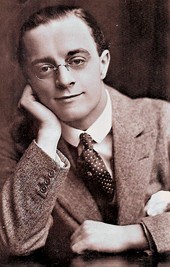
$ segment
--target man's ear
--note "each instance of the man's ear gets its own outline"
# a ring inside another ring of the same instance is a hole
[[[103,80],[106,76],[108,69],[110,61],[110,54],[109,50],[104,50],[101,55],[100,58],[100,63],[101,79]]]

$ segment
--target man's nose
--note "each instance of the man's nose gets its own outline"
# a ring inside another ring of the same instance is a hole
[[[58,70],[56,76],[56,83],[57,87],[62,88],[67,88],[75,84],[75,79],[72,74],[68,67],[64,65],[60,65],[58,68]]]

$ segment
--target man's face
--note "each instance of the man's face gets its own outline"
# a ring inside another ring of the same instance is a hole
[[[28,75],[30,84],[33,90],[37,95],[41,103],[42,103],[47,107],[62,121],[74,127],[82,129],[86,129],[93,123],[103,110],[106,103],[106,96],[102,81],[106,74],[108,65],[109,57],[107,51],[103,56],[99,57],[95,43],[86,24],[78,18],[72,15],[59,20],[54,20],[48,24],[41,25],[34,29],[27,32],[24,37],[24,41],[26,52],[26,71]],[[47,75],[51,70],[52,66],[57,66],[62,64],[52,76]],[[68,69],[64,65],[68,63],[72,66]]]

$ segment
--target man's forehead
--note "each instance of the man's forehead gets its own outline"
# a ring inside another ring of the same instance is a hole
[[[80,19],[75,16],[70,16],[62,18],[57,20],[53,20],[49,23],[40,25],[36,28],[31,30],[25,34],[24,41],[26,48],[27,52],[31,52],[31,56],[35,53],[38,54],[43,51],[44,56],[49,55],[51,50],[61,52],[65,57],[69,53],[70,56],[73,52],[75,54],[76,50],[83,53],[89,54],[94,53],[94,49],[96,54],[97,50],[96,44],[92,36],[88,26]]]
[[[33,41],[37,42],[42,39],[45,43],[47,41],[52,37],[65,42],[66,41],[70,43],[73,40],[78,42],[82,41],[86,42],[86,40],[90,41],[90,39],[93,43],[95,42],[90,27],[81,19],[74,15],[69,15],[59,19],[54,19],[45,24],[41,24],[34,28],[24,33],[23,39],[25,43],[29,42],[30,40]]]
[[[67,15],[60,18],[55,18],[50,20],[46,23],[43,23],[32,29],[27,32],[29,32],[33,33],[36,32],[36,35],[40,30],[41,32],[52,31],[50,32],[54,31],[54,32],[62,30],[62,32],[67,32],[71,34],[78,33],[76,32],[82,31],[80,32],[84,34],[86,33],[91,35],[92,31],[90,27],[87,25],[85,21],[75,15]],[[73,26],[74,24],[74,28]]]

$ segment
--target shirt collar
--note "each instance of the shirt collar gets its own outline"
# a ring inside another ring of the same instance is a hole
[[[110,131],[112,126],[112,109],[110,97],[106,89],[107,97],[107,102],[105,108],[102,113],[92,125],[85,131],[80,130],[69,126],[62,122],[62,135],[65,140],[72,145],[76,147],[78,146],[79,142],[79,138],[80,134],[85,132],[91,135],[91,136],[95,142],[100,143],[101,143]]]

